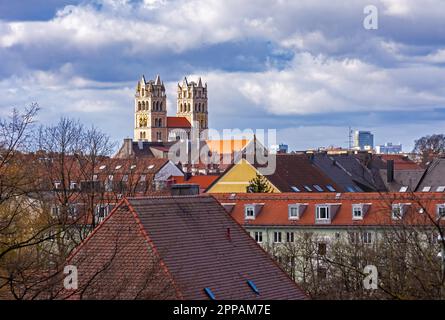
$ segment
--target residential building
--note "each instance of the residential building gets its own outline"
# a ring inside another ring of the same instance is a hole
[[[272,192],[276,193],[287,192],[344,192],[345,190],[322,172],[313,162],[311,156],[304,154],[275,154],[275,169],[273,173],[269,175],[263,175],[267,181]],[[246,159],[242,159],[234,164],[223,173],[207,190],[208,193],[247,192],[246,191],[250,181],[255,178],[257,174],[262,175],[258,169],[263,166],[256,163],[251,164]]]
[[[79,287],[77,292],[82,292],[82,298],[107,299],[136,299],[235,300],[284,300],[307,299],[306,295],[287,275],[226,212],[222,206],[211,196],[184,196],[182,197],[138,198],[123,199],[113,211],[75,251],[67,261],[67,265],[75,265],[79,270]],[[75,291],[72,298],[81,298]]]

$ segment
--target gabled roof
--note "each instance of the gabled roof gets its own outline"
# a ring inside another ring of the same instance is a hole
[[[251,140],[245,139],[232,139],[230,140],[206,140],[206,143],[208,147],[210,152],[214,153],[223,154],[233,154],[234,152],[238,152],[244,149]]]
[[[185,180],[184,176],[176,176],[172,177],[173,179],[173,183],[178,184],[197,184],[199,185],[201,189],[205,189],[209,187],[219,176],[220,175],[194,175],[196,176],[192,176],[187,180]]]
[[[437,158],[430,163],[427,168],[417,187],[417,191],[422,191],[426,187],[431,187],[431,191],[438,191],[437,189],[440,187],[445,187],[445,158]]]
[[[167,117],[167,127],[170,128],[191,128],[191,124],[190,123],[186,117]]]
[[[310,188],[313,192],[320,192],[313,187],[316,185],[321,187],[322,191],[327,192],[333,192],[326,187],[331,185],[335,190],[335,192],[343,192],[345,190],[317,168],[308,155],[304,154],[276,154],[276,168],[273,174],[265,176],[272,184],[282,192],[294,192],[293,187],[297,187],[302,192],[306,192],[306,186]],[[255,168],[260,168],[260,165],[254,164]]]
[[[89,257],[94,256],[93,260],[97,268],[104,264],[102,253],[111,251],[116,244],[114,240],[104,241],[108,234],[115,233],[117,229],[124,231],[123,236],[135,232],[133,228],[123,229],[117,223],[113,224],[113,216],[117,214],[129,221],[135,221],[140,227],[139,239],[145,239],[151,249],[141,242],[133,241],[131,249],[115,262],[123,272],[116,273],[116,277],[128,270],[132,271],[128,280],[131,285],[127,291],[134,287],[138,288],[138,283],[134,283],[135,278],[143,280],[141,273],[145,270],[147,261],[146,252],[151,250],[159,256],[159,262],[166,275],[174,286],[177,297],[189,300],[209,299],[203,288],[209,288],[217,300],[284,299],[306,299],[306,295],[250,236],[225,211],[213,197],[206,196],[192,197],[136,198],[125,199],[79,248],[69,262],[75,262],[77,257],[82,257],[83,251],[88,249]],[[261,294],[256,294],[246,282],[250,280],[255,284]],[[107,280],[113,284],[119,280],[110,273]],[[90,267],[83,271],[93,274],[98,270]],[[132,265],[138,260],[140,254],[143,258],[138,264],[138,269]],[[101,291],[111,291],[112,287],[105,288]]]
[[[437,212],[436,205],[445,203],[443,193],[374,193],[369,192],[365,193],[344,193],[340,194],[330,193],[277,193],[257,194],[253,193],[233,194],[211,194],[222,204],[228,203],[232,205],[230,214],[240,224],[246,226],[266,226],[287,227],[292,226],[328,228],[332,227],[371,226],[383,226],[398,225],[400,221],[391,219],[392,204],[407,204],[409,208],[402,222],[407,225],[411,224],[432,226],[431,220],[424,214],[418,213],[421,208],[435,220]],[[329,224],[316,224],[316,205],[334,205],[338,207],[335,216]],[[255,219],[245,219],[245,204],[262,203],[263,205],[261,212]],[[299,219],[289,219],[289,205],[294,205],[299,203],[306,205],[305,211]],[[355,220],[352,216],[352,207],[355,203],[368,206],[366,214],[362,220]]]

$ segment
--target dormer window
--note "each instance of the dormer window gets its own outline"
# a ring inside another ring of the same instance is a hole
[[[254,206],[246,206],[245,211],[245,215],[246,219],[254,219],[255,217],[255,210]]]
[[[320,205],[316,207],[316,219],[319,220],[330,220],[330,207],[326,205]]]
[[[407,209],[409,205],[412,205],[409,203],[397,203],[399,204],[394,204],[392,205],[392,209],[391,216],[392,220],[401,220],[405,214]]]
[[[73,190],[77,189],[78,185],[76,182],[72,181],[70,184],[70,189]]]
[[[445,204],[438,204],[437,207],[437,218],[440,219],[445,219]]]
[[[247,220],[251,220],[255,219],[258,214],[263,206],[263,204],[259,204],[255,203],[256,204],[246,204],[245,207],[245,219]]]
[[[57,190],[61,189],[61,182],[59,181],[55,181],[54,184],[54,188]]]
[[[322,204],[316,205],[315,219],[315,223],[320,224],[327,224],[331,223],[341,205],[341,203],[325,203],[327,204]]]
[[[288,216],[289,220],[298,220],[304,212],[307,206],[307,204],[298,203],[296,204],[289,204],[288,207]]]
[[[360,204],[356,204],[352,206],[352,216],[353,220],[362,220],[363,218],[363,206]]]
[[[368,211],[371,205],[371,203],[359,203],[357,204],[353,204],[352,207],[352,219],[355,220],[362,220]]]

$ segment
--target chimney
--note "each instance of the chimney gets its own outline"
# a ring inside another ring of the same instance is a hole
[[[390,183],[394,181],[394,160],[387,160],[387,182]]]

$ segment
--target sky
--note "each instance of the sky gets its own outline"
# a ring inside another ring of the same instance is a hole
[[[134,92],[141,75],[153,80],[158,73],[166,85],[169,116],[175,114],[176,85],[185,77],[195,81],[200,77],[208,84],[209,106],[209,127],[219,130],[232,128],[277,129],[277,143],[286,143],[293,150],[331,146],[348,146],[348,128],[373,131],[376,145],[387,142],[402,143],[406,152],[411,150],[415,139],[428,134],[445,132],[445,0],[354,0],[349,1],[293,0],[260,0],[250,1],[228,0],[139,0],[78,0],[0,0],[0,117],[5,117],[13,107],[21,109],[35,101],[40,105],[39,123],[54,124],[62,115],[80,119],[86,126],[95,125],[118,141],[133,135]],[[378,30],[368,30],[363,27],[364,7],[374,5],[378,10]]]

